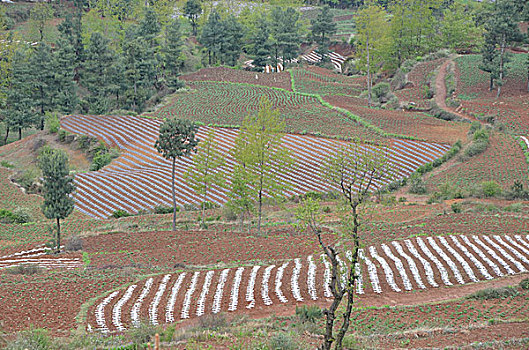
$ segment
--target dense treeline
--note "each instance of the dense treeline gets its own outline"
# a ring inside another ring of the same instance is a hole
[[[265,65],[289,64],[299,55],[301,43],[315,43],[325,62],[331,40],[337,29],[329,7],[357,6],[356,33],[351,42],[356,52],[356,69],[367,74],[370,89],[378,71],[393,72],[404,62],[444,48],[456,51],[483,52],[482,69],[491,73],[491,89],[498,86],[498,95],[507,72],[506,64],[509,60],[508,47],[528,39],[520,31],[517,24],[529,16],[529,4],[518,0],[506,0],[475,2],[447,0],[372,0],[345,2],[335,1],[317,2],[326,5],[314,15],[299,11],[299,7],[284,4],[242,3],[230,6],[197,0],[187,0],[179,12],[170,1],[75,0],[67,6],[50,3],[39,3],[32,6],[28,18],[37,43],[26,43],[15,38],[12,31],[0,32],[2,43],[0,61],[0,118],[4,123],[7,137],[9,131],[19,131],[32,126],[43,128],[46,115],[56,112],[63,114],[77,112],[99,114],[125,110],[139,113],[154,105],[165,95],[182,87],[178,77],[184,64],[190,71],[205,65],[222,64],[237,67],[243,57],[252,59],[256,70],[262,70]],[[65,18],[59,25],[57,37],[46,34],[46,23],[55,16]],[[11,27],[13,18],[7,15],[4,7],[0,7],[0,26],[5,29]]]

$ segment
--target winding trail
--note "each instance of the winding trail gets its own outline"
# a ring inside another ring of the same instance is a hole
[[[479,121],[482,125],[486,125],[486,123],[476,118],[462,113],[446,105],[447,94],[445,80],[448,66],[454,62],[451,58],[443,63],[440,67],[436,78],[435,85],[435,102],[439,108],[445,111],[456,115],[464,119],[471,121]]]

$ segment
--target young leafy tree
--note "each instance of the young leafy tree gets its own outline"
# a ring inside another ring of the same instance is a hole
[[[479,67],[482,70],[490,74],[490,78],[489,91],[492,91],[494,87],[494,82],[498,79],[499,75],[499,53],[496,49],[496,40],[495,36],[490,33],[485,33],[485,38],[481,53],[482,55],[482,61]]]
[[[165,44],[163,48],[163,56],[165,80],[168,87],[173,90],[177,90],[183,86],[183,82],[178,79],[180,73],[180,69],[183,62],[182,53],[182,35],[180,27],[180,23],[178,19],[174,19],[165,27]]]
[[[247,171],[249,182],[254,190],[257,203],[258,221],[258,233],[261,227],[263,198],[265,194],[271,197],[278,197],[286,190],[288,185],[281,182],[279,178],[280,174],[292,170],[294,160],[289,151],[280,144],[285,131],[285,122],[281,118],[278,110],[274,110],[271,103],[266,97],[262,97],[259,103],[259,110],[257,114],[248,116],[244,120],[232,151],[235,161]]]
[[[184,6],[184,15],[190,20],[192,28],[192,32],[195,37],[197,34],[197,20],[200,15],[202,12],[202,8],[200,2],[200,0],[187,0]]]
[[[309,229],[315,234],[326,257],[331,262],[331,278],[330,289],[333,296],[333,300],[329,308],[325,309],[326,323],[324,339],[321,349],[330,349],[335,342],[335,349],[343,349],[343,339],[350,325],[350,318],[353,306],[355,288],[360,272],[357,268],[359,260],[359,251],[361,244],[359,233],[359,228],[362,224],[360,208],[364,205],[369,195],[383,183],[391,182],[394,173],[383,146],[372,147],[356,142],[351,142],[327,157],[322,164],[322,173],[324,178],[335,188],[339,190],[345,205],[344,214],[342,218],[343,234],[351,251],[343,251],[334,244],[325,242],[322,237],[318,218],[319,208],[318,203],[310,199],[305,201],[303,206],[298,211],[298,217],[304,227]],[[337,333],[334,332],[335,323],[338,319],[336,313],[345,298],[345,305]],[[340,272],[340,265],[338,256],[342,254],[342,261],[346,261],[346,273]]]
[[[170,119],[165,121],[160,127],[159,136],[154,145],[157,150],[162,154],[164,158],[168,159],[172,162],[171,183],[173,211],[172,231],[176,231],[176,214],[177,210],[176,205],[175,180],[175,170],[176,160],[185,157],[190,156],[192,152],[195,152],[199,141],[195,136],[199,126],[188,120],[174,119]]]
[[[56,253],[60,252],[61,241],[60,230],[60,220],[69,216],[74,208],[74,200],[71,195],[75,189],[73,179],[69,174],[68,156],[63,151],[49,148],[45,148],[41,153],[38,159],[38,163],[43,175],[43,193],[44,201],[42,207],[43,214],[49,219],[56,219],[57,229],[57,240]]]
[[[374,74],[382,68],[384,58],[390,45],[389,28],[389,24],[387,20],[387,15],[384,9],[374,3],[374,1],[369,1],[366,7],[362,8],[358,13],[356,21],[357,33],[356,39],[357,47],[358,66],[360,70],[367,73],[368,101],[370,107],[372,103],[372,90]]]
[[[453,50],[462,49],[471,49],[476,47],[480,47],[482,36],[482,29],[476,26],[476,22],[473,14],[461,3],[453,3],[450,7],[444,10],[440,29],[441,33],[442,46]]]
[[[225,165],[225,159],[219,150],[219,145],[215,137],[215,129],[211,128],[207,133],[205,138],[198,145],[196,155],[193,159],[194,166],[188,167],[184,175],[192,189],[198,194],[202,196],[201,215],[201,222],[204,227],[205,212],[209,197],[208,196],[210,190],[214,187],[218,188],[223,186],[225,182],[224,178],[224,174],[220,172],[220,168]]]
[[[330,39],[336,32],[336,25],[333,21],[333,17],[328,6],[326,4],[316,18],[311,21],[312,26],[311,29],[312,36],[318,45],[318,52],[322,57],[321,62],[329,60],[328,56],[329,49]]]
[[[243,231],[244,222],[245,218],[250,216],[255,209],[255,201],[254,192],[251,186],[251,175],[246,167],[242,164],[237,164],[233,169],[231,180],[230,191],[228,195],[230,199],[226,206],[230,208],[240,219],[240,231]],[[247,229],[250,230],[250,225]]]

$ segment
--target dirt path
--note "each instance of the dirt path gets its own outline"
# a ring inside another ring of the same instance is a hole
[[[446,103],[447,93],[446,89],[445,80],[448,65],[454,62],[450,59],[442,64],[439,69],[439,72],[436,78],[435,85],[435,102],[439,108],[445,111],[456,115],[464,119],[471,121],[477,121],[484,125],[487,123],[478,119],[462,113],[458,112],[457,110],[447,106]]]

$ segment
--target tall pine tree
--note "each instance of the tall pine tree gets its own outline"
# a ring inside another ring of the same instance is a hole
[[[78,104],[77,91],[77,86],[74,82],[77,57],[76,58],[75,48],[73,47],[68,39],[61,36],[58,40],[52,61],[53,69],[53,83],[55,86],[55,94],[53,104],[57,111],[66,114],[73,113],[76,109]]]
[[[329,60],[328,56],[330,40],[331,36],[336,33],[336,25],[333,21],[333,17],[329,10],[329,6],[324,6],[321,11],[316,18],[311,21],[312,26],[311,31],[312,37],[318,45],[318,53],[322,56],[321,60],[324,61]]]
[[[272,46],[270,40],[270,35],[269,24],[265,16],[261,16],[258,21],[257,27],[250,39],[251,43],[250,52],[254,60],[253,63],[256,68],[260,71],[262,71],[266,65],[270,63],[270,57],[272,53]]]
[[[183,86],[183,82],[178,79],[180,73],[180,69],[183,62],[181,54],[182,54],[182,35],[179,19],[174,19],[165,27],[165,44],[163,48],[164,75],[167,87],[173,90],[179,89]]]
[[[55,108],[54,104],[56,91],[58,90],[54,80],[54,73],[50,68],[50,63],[52,60],[51,49],[46,43],[40,43],[30,57],[29,62],[31,73],[31,86],[33,101],[40,118],[39,127],[42,131],[44,128],[44,121],[46,112],[53,111]]]

